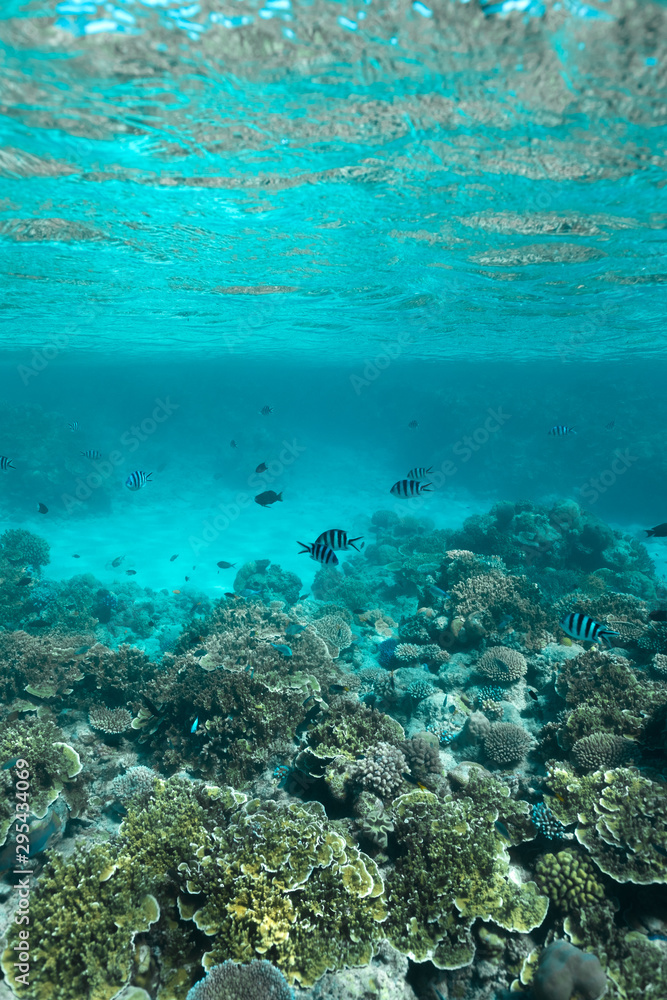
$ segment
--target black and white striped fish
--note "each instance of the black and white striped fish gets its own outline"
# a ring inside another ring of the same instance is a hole
[[[407,479],[420,480],[425,479],[427,475],[432,471],[432,467],[415,467],[409,471],[407,475]]]
[[[605,624],[600,623],[589,616],[580,612],[571,612],[563,617],[560,622],[561,627],[569,637],[581,641],[597,642],[611,646],[611,638],[618,637],[619,633]]]
[[[100,451],[95,449],[90,449],[81,452],[82,455],[90,459],[99,459],[103,457]]]
[[[329,529],[318,536],[315,543],[321,543],[333,550],[347,550],[350,548],[360,551],[354,543],[360,541],[363,536],[358,536],[354,538],[348,538],[346,531],[339,529]]]
[[[405,479],[399,481],[393,485],[390,491],[394,496],[401,498],[409,498],[419,495],[424,492],[430,492],[431,483],[424,484],[417,480],[413,479]]]
[[[261,415],[268,415],[273,412],[274,407],[267,405],[266,405],[262,407],[260,411],[259,411]]]
[[[73,422],[68,423],[68,426],[71,431],[74,432],[78,430],[79,425],[77,421],[73,421]]]
[[[133,471],[128,477],[125,482],[127,488],[132,491],[136,491],[144,487],[150,480],[152,473],[146,473],[142,471]]]
[[[548,432],[549,435],[558,436],[562,436],[570,434],[577,434],[577,431],[571,427],[563,425],[554,425]]]
[[[3,471],[16,468],[12,464],[11,460],[5,456],[0,456],[0,467]]]
[[[307,545],[300,542],[296,543],[302,546],[302,550],[299,554],[309,553],[312,559],[326,565],[337,566],[339,561],[334,551],[327,545],[321,542],[312,543]]]

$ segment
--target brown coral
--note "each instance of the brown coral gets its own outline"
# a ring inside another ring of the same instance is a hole
[[[496,646],[488,649],[478,661],[476,665],[477,671],[496,683],[508,683],[516,680],[525,675],[527,668],[525,657],[519,651],[501,646]]]
[[[341,649],[347,648],[352,643],[352,633],[350,627],[343,618],[339,615],[330,614],[314,620],[312,624],[318,635],[324,639],[333,658],[337,657]]]
[[[397,645],[394,651],[394,657],[398,660],[404,663],[414,662],[420,658],[421,654],[421,647],[411,643],[402,643]]]
[[[496,569],[456,583],[451,589],[452,602],[456,615],[465,619],[474,614],[488,632],[496,631],[499,624],[507,615],[511,616],[514,628],[523,634],[524,644],[531,649],[540,649],[548,641],[547,614],[540,604],[541,596],[538,586],[532,583],[525,577],[505,574]]]

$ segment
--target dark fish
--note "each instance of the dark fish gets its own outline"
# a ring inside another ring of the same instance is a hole
[[[432,467],[415,467],[409,471],[406,478],[418,480],[425,479],[432,469]]]
[[[258,473],[262,473],[266,471],[267,467],[266,463],[262,462],[256,467],[255,472]]]
[[[127,571],[126,569],[126,575],[130,575],[131,576],[136,575],[136,571],[132,569],[128,569]]]
[[[644,529],[648,537],[667,537],[667,521],[651,529]]]
[[[175,561],[178,557],[178,554],[175,554],[171,556],[169,561],[171,562]]]
[[[99,450],[93,449],[89,449],[81,452],[81,455],[90,459],[98,459],[102,458],[102,454]]]
[[[29,585],[32,581],[32,577],[28,576],[24,576],[18,581],[16,585],[19,586],[25,586]]]
[[[234,568],[236,564],[233,564],[229,562],[225,561],[219,561],[218,563],[217,561],[217,566],[222,569],[225,569]]]
[[[111,566],[115,568],[117,568],[122,562],[125,557],[123,556],[121,557],[117,557],[112,561]]]
[[[652,621],[656,621],[663,622],[667,621],[667,609],[657,609],[648,613],[648,619]]]
[[[530,696],[534,701],[538,701],[539,700],[538,695],[534,690],[530,689],[528,689],[528,693]]]
[[[611,645],[610,639],[620,634],[606,625],[599,623],[589,616],[579,612],[573,612],[564,616],[560,624],[567,635],[574,639]]]
[[[498,625],[498,629],[503,629],[509,625],[513,620],[513,616],[506,613],[501,619]]]
[[[150,480],[152,473],[148,473],[138,470],[131,473],[126,480],[125,484],[128,489],[132,491],[136,491],[144,487]]]
[[[236,444],[235,440],[231,440],[230,443],[230,447],[234,449],[237,448],[237,444]]]
[[[75,650],[75,655],[82,655],[86,653],[89,649],[90,647],[84,645]]]
[[[80,555],[78,554],[72,554],[72,558],[80,558]]]
[[[227,598],[237,598],[237,597],[236,593],[230,592],[225,592],[224,595]]]
[[[604,427],[606,431],[613,431],[614,427],[615,422],[616,424],[616,419],[614,416],[614,419],[609,421],[609,423],[604,425]]]
[[[302,550],[299,554],[309,553],[311,558],[325,565],[338,565],[339,561],[333,550],[323,543],[317,542],[309,544],[304,544],[299,541],[296,543],[302,546]]]
[[[77,421],[73,421],[73,422],[68,423],[68,428],[73,432],[77,431],[79,426],[78,422]]]
[[[294,637],[304,630],[305,630],[306,626],[296,623],[290,623],[285,630],[286,636]]]
[[[287,657],[291,657],[293,654],[291,649],[288,645],[273,643],[273,642],[269,644],[271,644],[282,656]]]
[[[11,460],[5,456],[0,456],[0,469],[5,470],[10,469],[16,469],[12,464]]]
[[[418,421],[416,420],[412,420],[407,424],[408,428],[413,429],[417,428],[418,426]]]
[[[48,513],[48,507],[42,503],[38,503],[38,512],[42,514],[44,514]]]
[[[268,415],[273,412],[273,407],[266,405],[264,406],[263,406],[259,412],[263,415]]]
[[[424,492],[430,492],[431,483],[422,484],[421,482],[411,479],[404,479],[394,484],[390,491],[392,495],[401,498],[409,498],[419,495]]]
[[[298,600],[301,601],[306,599],[309,595],[309,593],[304,593],[306,594],[299,595]]]
[[[509,832],[506,826],[499,820],[495,820],[494,825],[495,829],[507,840],[511,840]]]
[[[345,530],[339,529],[329,529],[319,535],[316,539],[316,543],[322,543],[334,550],[339,550],[343,551],[352,548],[359,551],[354,543],[361,540],[363,536],[359,536],[349,539]]]
[[[548,432],[549,435],[556,436],[562,436],[570,434],[576,434],[577,432],[572,427],[561,425],[554,425]]]
[[[38,619],[27,623],[27,627],[34,628],[45,628],[50,627],[50,623],[42,619]]]
[[[445,599],[449,597],[449,594],[440,588],[434,585],[429,585],[427,589],[431,596],[435,598],[441,598]]]
[[[282,502],[282,491],[279,495],[272,490],[268,490],[261,493],[255,497],[255,502],[262,506],[268,506],[278,501]]]
[[[186,575],[184,579],[185,579],[185,582],[188,582],[190,578],[190,577]]]

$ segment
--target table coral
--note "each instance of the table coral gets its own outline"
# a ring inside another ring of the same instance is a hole
[[[417,962],[431,960],[437,968],[455,969],[472,963],[475,949],[471,929],[476,919],[491,920],[505,929],[526,933],[542,924],[549,903],[532,882],[520,886],[508,879],[509,863],[504,840],[494,824],[499,815],[497,807],[483,808],[467,794],[442,800],[429,791],[417,790],[398,797],[392,808],[396,833],[402,849],[387,885],[389,916],[386,927],[387,937],[396,948]]]
[[[586,776],[576,776],[564,766],[552,767],[547,783],[555,794],[551,807],[557,818],[567,824],[577,822],[576,838],[588,851],[591,858],[600,870],[618,882],[645,884],[667,882],[667,786],[642,775],[633,768],[619,768],[606,771],[598,771]]]
[[[191,919],[213,940],[203,962],[208,968],[225,957],[246,962],[258,955],[265,956],[284,973],[290,983],[311,985],[327,970],[368,963],[382,934],[380,925],[386,916],[383,881],[374,862],[349,842],[327,818],[323,806],[318,802],[282,804],[252,800],[231,815],[225,826],[214,829],[211,850],[199,851],[195,860],[181,866],[186,892],[200,902]],[[186,897],[180,912],[189,913],[193,906]]]

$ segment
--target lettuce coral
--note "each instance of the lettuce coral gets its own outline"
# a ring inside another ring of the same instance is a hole
[[[431,960],[437,968],[455,969],[472,963],[475,950],[471,929],[476,919],[491,920],[505,929],[527,933],[541,924],[547,912],[548,901],[532,882],[518,885],[509,879],[509,860],[504,839],[495,826],[500,811],[492,801],[485,801],[482,787],[471,779],[468,789],[474,793],[481,791],[481,801],[476,801],[469,794],[441,799],[429,791],[412,791],[398,798],[392,808],[396,834],[403,848],[387,884],[389,915],[386,927],[387,937],[396,948],[417,962]],[[492,785],[491,800],[503,801]]]
[[[606,771],[598,771],[586,776],[576,776],[562,765],[552,768],[547,784],[555,794],[551,807],[557,818],[565,824],[577,822],[576,839],[587,848],[592,860],[600,870],[618,882],[645,884],[667,882],[667,788],[664,783],[651,780],[632,768],[618,768]]]
[[[386,915],[383,883],[375,863],[353,845],[327,818],[323,806],[318,802],[282,804],[252,800],[230,815],[225,826],[214,829],[210,848],[199,850],[194,860],[180,866],[188,896],[180,900],[181,915],[192,917],[198,928],[213,939],[203,962],[208,968],[226,958],[243,963],[259,955],[267,958],[283,972],[289,982],[307,986],[315,982],[325,971],[369,962],[382,932],[380,926]]]

